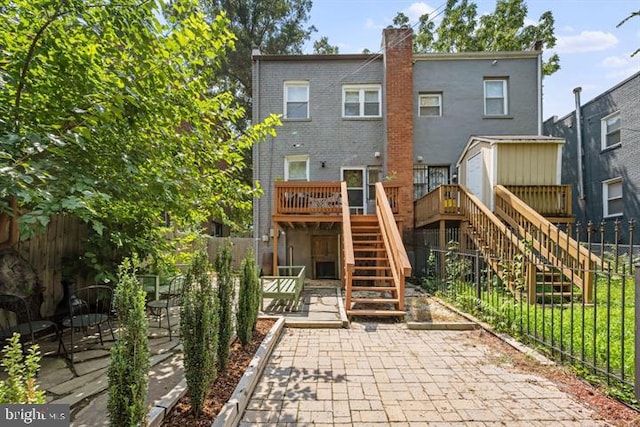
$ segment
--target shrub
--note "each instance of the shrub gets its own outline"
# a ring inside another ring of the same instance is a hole
[[[197,418],[200,414],[207,392],[217,375],[216,365],[217,359],[218,335],[218,302],[210,273],[210,265],[206,252],[201,250],[195,254],[190,267],[185,277],[181,310],[181,322],[180,326],[184,350],[184,370],[193,413]]]
[[[35,378],[40,367],[39,363],[41,359],[37,344],[30,347],[25,357],[23,358],[22,346],[20,342],[20,334],[14,333],[12,337],[8,339],[8,343],[3,349],[3,355],[2,364],[8,376],[6,380],[0,381],[0,404],[42,404],[46,402],[43,390],[38,390],[38,386]]]
[[[126,258],[119,268],[118,283],[115,290],[114,303],[120,325],[120,330],[117,342],[111,349],[111,362],[108,369],[109,391],[108,409],[111,426],[119,426],[146,425],[147,410],[145,402],[148,385],[148,374],[150,367],[147,332],[148,326],[145,310],[145,293],[140,282],[136,278],[136,260],[131,261]]]
[[[228,360],[231,341],[233,337],[233,298],[234,288],[231,268],[232,260],[231,243],[227,242],[221,247],[216,256],[215,263],[215,267],[217,274],[217,290],[220,307],[219,318],[218,366],[220,370],[225,370]]]
[[[237,335],[243,346],[250,342],[256,325],[260,305],[261,293],[261,289],[253,252],[250,249],[242,262],[239,288],[238,303],[238,307],[236,315],[236,325]]]

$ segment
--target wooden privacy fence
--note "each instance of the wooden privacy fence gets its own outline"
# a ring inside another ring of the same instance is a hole
[[[235,270],[239,270],[242,262],[247,253],[247,251],[253,247],[253,239],[249,237],[209,237],[207,244],[207,249],[209,260],[213,264],[216,256],[221,247],[228,242],[231,242],[232,246],[232,268]]]

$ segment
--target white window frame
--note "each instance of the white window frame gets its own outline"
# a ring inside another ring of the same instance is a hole
[[[342,85],[342,118],[378,118],[382,117],[382,108],[381,85],[377,84],[364,84],[360,85]],[[351,92],[353,91],[358,91],[359,95],[359,115],[346,115],[346,92]],[[376,91],[378,96],[378,115],[365,115],[365,93],[370,91]]]
[[[624,210],[620,212],[612,213],[609,212],[609,202],[613,200],[624,200],[623,197],[624,195],[622,186],[623,180],[621,176],[616,178],[610,179],[602,182],[603,213],[603,217],[607,218],[623,216],[624,214]],[[620,196],[611,198],[609,195],[609,187],[613,184],[617,184],[620,183]]]
[[[617,117],[619,124],[621,119],[619,110],[606,116],[601,119],[601,150],[605,150],[620,146],[621,144],[621,125],[619,125],[616,131],[610,132],[608,122],[612,119]],[[620,140],[616,143],[607,146],[607,136],[616,132],[620,135]]]
[[[309,159],[309,155],[291,155],[289,156],[285,156],[284,171],[284,177],[285,181],[290,181],[290,171],[289,167],[291,163],[305,162],[306,164],[305,179],[296,179],[292,181],[297,181],[302,182],[310,180],[310,171],[309,166],[310,164]]]
[[[367,167],[356,166],[354,167],[341,167],[340,175],[341,181],[345,181],[345,177],[344,175],[346,171],[358,171],[361,173],[362,181],[362,186],[351,186],[347,182],[347,192],[352,191],[359,191],[362,195],[362,205],[351,205],[349,200],[349,209],[352,214],[367,214],[367,178],[368,180],[367,171]]]
[[[285,81],[283,89],[284,90],[284,94],[283,98],[284,102],[283,107],[284,115],[284,119],[295,120],[305,120],[309,119],[310,115],[309,87],[309,81]],[[289,99],[288,101],[289,93],[288,89],[294,87],[304,87],[306,90],[306,113],[305,117],[289,117],[288,107]]]
[[[421,117],[442,117],[442,94],[438,93],[420,93],[418,99],[418,115]],[[435,97],[438,101],[438,114],[421,114],[422,102],[422,98],[432,98]]]
[[[483,98],[484,110],[484,115],[491,117],[499,117],[508,115],[509,113],[508,106],[509,108],[508,95],[508,79],[502,78],[485,78],[483,82],[483,88],[484,94]],[[487,99],[500,99],[496,97],[491,97],[491,98],[487,96],[487,83],[494,83],[497,82],[502,82],[502,89],[503,97],[502,95],[503,105],[503,114],[489,114],[487,111]]]

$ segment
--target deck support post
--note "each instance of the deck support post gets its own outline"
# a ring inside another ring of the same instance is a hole
[[[278,267],[278,240],[279,232],[278,223],[274,221],[273,226],[273,263],[272,270],[274,275],[277,275]]]

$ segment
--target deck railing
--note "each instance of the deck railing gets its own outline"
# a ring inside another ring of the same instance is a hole
[[[342,201],[341,186],[340,182],[275,182],[274,213],[278,215],[340,215],[342,212]]]
[[[376,183],[376,213],[387,253],[391,270],[398,293],[399,299],[398,310],[404,310],[404,299],[405,277],[411,276],[411,266],[403,243],[390,205],[389,200],[382,183]]]
[[[384,190],[387,198],[389,202],[390,207],[393,214],[396,215],[400,213],[399,207],[400,205],[399,201],[400,193],[400,185],[398,184],[387,183],[383,183]]]
[[[572,212],[571,191],[572,187],[569,185],[507,185],[506,188],[517,197],[528,205],[541,215],[547,217],[572,217]]]
[[[503,186],[499,185],[495,187],[495,213],[518,230],[518,232],[527,242],[531,244],[533,249],[555,267],[562,271],[564,275],[572,280],[574,284],[582,289],[584,300],[588,303],[592,301],[593,281],[592,273],[597,265],[603,265],[603,261],[585,248],[530,207]]]
[[[430,192],[421,198],[415,201],[415,224],[423,224],[430,221],[428,219],[441,215],[460,214],[459,193],[459,189],[458,185],[440,185],[434,190]]]
[[[342,207],[342,232],[343,266],[344,270],[343,279],[343,283],[345,287],[347,295],[347,301],[350,301],[351,297],[351,289],[352,279],[355,263],[351,225],[350,212],[348,201],[346,181],[341,183]]]

